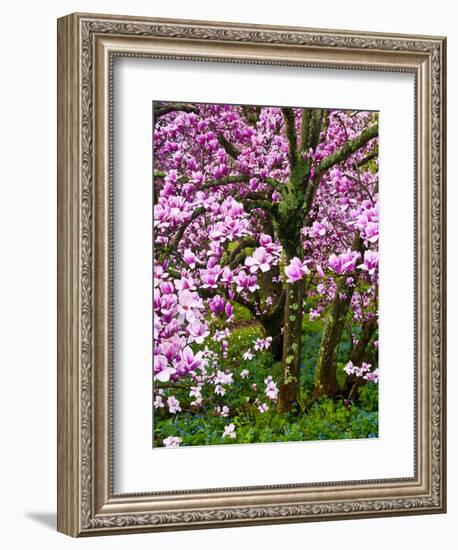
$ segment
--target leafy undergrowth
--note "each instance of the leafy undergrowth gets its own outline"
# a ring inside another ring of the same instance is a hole
[[[288,413],[277,413],[275,403],[265,398],[265,380],[269,375],[278,381],[280,376],[280,364],[274,360],[269,350],[260,353],[250,360],[239,360],[255,338],[262,336],[260,326],[255,324],[242,325],[233,329],[230,338],[229,355],[225,362],[233,374],[234,382],[223,397],[215,395],[211,386],[204,387],[202,393],[204,406],[200,409],[190,406],[189,385],[178,383],[173,387],[173,393],[183,406],[180,414],[170,415],[164,408],[154,411],[154,446],[162,446],[163,440],[170,436],[181,438],[180,446],[323,440],[366,438],[378,438],[378,385],[371,382],[363,384],[355,401],[350,402],[338,396],[334,398],[326,397],[314,402],[310,401],[315,364],[322,331],[322,323],[318,321],[304,324],[300,397],[294,410]],[[338,360],[348,354],[349,342],[342,341],[338,354]],[[223,437],[224,431],[232,423],[235,437]],[[339,368],[338,374],[342,384],[346,374]],[[227,415],[221,416],[222,406],[228,406]],[[258,407],[263,403],[269,408],[261,413]],[[165,396],[169,393],[165,386]]]
[[[237,415],[229,418],[211,417],[196,414],[186,413],[159,422],[155,428],[156,444],[168,436],[177,436],[182,438],[182,445],[205,445],[299,441],[367,438],[375,438],[378,434],[378,411],[367,411],[355,405],[345,406],[343,401],[334,401],[328,397],[316,402],[307,412],[282,414],[270,410],[262,414],[251,414]],[[231,423],[235,425],[236,439],[223,438],[224,427]]]

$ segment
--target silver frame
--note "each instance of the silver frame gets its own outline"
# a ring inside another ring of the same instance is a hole
[[[58,530],[73,536],[308,521],[444,512],[446,491],[445,445],[445,38],[367,33],[360,32],[84,14],[73,14],[58,20],[58,326]],[[112,130],[112,62],[118,56],[315,67],[408,72],[415,74],[416,89],[415,106],[415,209],[416,303],[415,328],[415,474],[412,478],[306,484],[133,494],[113,494],[113,338],[112,315],[113,293]]]

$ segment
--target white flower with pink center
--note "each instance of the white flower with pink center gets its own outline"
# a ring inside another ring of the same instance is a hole
[[[175,448],[179,447],[181,442],[182,442],[182,438],[175,436],[169,436],[163,440],[163,443],[166,448]]]
[[[224,432],[222,435],[223,438],[226,437],[233,439],[237,437],[236,436],[235,425],[232,423],[224,427]]]

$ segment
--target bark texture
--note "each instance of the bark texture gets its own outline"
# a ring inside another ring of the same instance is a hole
[[[301,338],[302,316],[302,306],[304,291],[304,282],[300,281],[295,283],[286,285],[286,296],[284,314],[283,348],[282,359],[282,370],[279,391],[278,410],[281,412],[289,411],[296,404],[298,393],[301,362]]]

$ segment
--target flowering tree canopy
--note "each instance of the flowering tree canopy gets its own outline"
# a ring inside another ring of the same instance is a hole
[[[208,386],[219,399],[232,388],[235,373],[227,361],[231,327],[238,326],[237,312],[245,312],[249,323],[259,326],[261,333],[241,355],[237,377],[248,378],[250,361],[260,353],[268,353],[281,365],[279,379],[265,378],[264,401],[255,403],[260,415],[275,407],[277,412],[290,411],[297,405],[305,321],[321,320],[322,328],[320,346],[316,355],[312,399],[339,393],[350,398],[361,384],[378,380],[376,345],[378,270],[378,116],[375,112],[203,104],[154,103],[154,339],[155,409],[178,415],[183,407],[170,388],[187,388],[187,408],[192,412],[215,404],[202,396]],[[345,388],[337,381],[337,351],[345,330],[351,334]],[[228,423],[221,436],[229,441],[236,437],[235,423]],[[221,403],[215,414],[231,418],[229,408]],[[178,446],[181,438],[171,437],[165,446]]]

